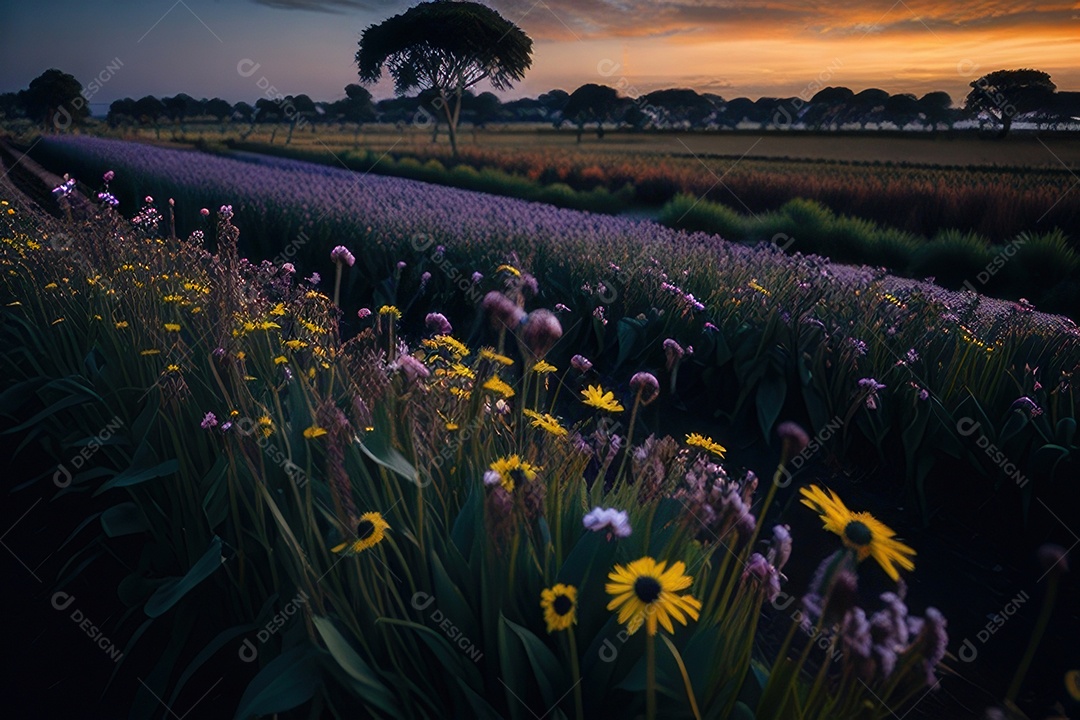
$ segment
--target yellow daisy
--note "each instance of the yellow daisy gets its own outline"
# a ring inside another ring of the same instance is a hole
[[[547,413],[539,413],[530,409],[524,409],[522,414],[532,419],[531,426],[541,428],[555,436],[559,437],[566,436],[568,432],[559,422],[557,418]]]
[[[533,365],[533,372],[540,374],[552,373],[557,371],[556,367],[542,360]]]
[[[589,385],[586,390],[581,391],[584,403],[595,408],[612,412],[622,412],[624,408],[614,397],[613,392],[609,391],[605,393],[602,387]]]
[[[396,320],[400,320],[402,316],[401,311],[395,306],[389,305],[381,306],[378,311],[380,315],[387,315],[392,316]]]
[[[727,448],[713,441],[711,437],[706,437],[696,433],[691,433],[686,436],[686,443],[689,445],[699,447],[720,457],[723,458]]]
[[[500,458],[489,465],[491,472],[498,475],[498,481],[508,493],[513,491],[517,482],[534,480],[537,476],[537,472],[542,468],[521,460],[520,455],[514,454],[508,457]]]
[[[174,323],[165,323],[163,328],[167,331],[172,332],[179,332],[181,329],[181,325]]]
[[[312,439],[320,437],[327,434],[326,430],[316,425],[313,425],[304,430],[303,435],[306,439]]]
[[[505,271],[516,277],[520,277],[521,273],[518,269],[508,264],[504,264],[496,267],[496,274],[500,272]]]
[[[500,394],[504,398],[509,398],[514,396],[515,392],[512,387],[502,380],[497,376],[491,376],[483,385],[484,388]]]
[[[115,327],[118,329],[123,329],[129,327],[129,323],[126,321],[120,321],[115,323]]]
[[[362,515],[357,522],[354,533],[356,537],[355,541],[343,543],[333,548],[331,552],[338,553],[348,548],[348,554],[356,554],[375,546],[385,538],[385,532],[390,526],[379,512],[367,512]]]
[[[607,606],[607,610],[618,610],[618,622],[625,625],[629,634],[634,634],[644,623],[650,636],[656,636],[658,623],[669,633],[674,633],[671,618],[686,626],[688,617],[697,621],[701,607],[701,602],[689,594],[680,596],[678,592],[689,588],[693,578],[685,574],[685,564],[679,560],[668,567],[665,561],[657,562],[652,557],[644,557],[625,566],[619,565],[610,573],[605,589],[612,599]]]
[[[860,562],[871,556],[895,582],[900,579],[895,564],[910,572],[915,567],[911,557],[916,554],[915,550],[895,539],[895,532],[866,512],[851,512],[834,492],[813,486],[800,488],[801,502],[819,514],[824,522],[823,528],[840,536],[845,546],[855,551]]]
[[[438,335],[433,339],[437,344],[443,346],[456,356],[463,357],[469,355],[469,349],[463,343],[449,335]]]
[[[258,419],[257,423],[259,431],[264,437],[269,437],[273,432],[274,427],[272,419],[268,416],[263,416]]]
[[[492,361],[505,366],[510,366],[514,363],[513,359],[495,352],[493,349],[487,348],[481,350],[480,354],[482,358]]]
[[[544,617],[549,633],[559,630],[564,630],[576,623],[576,597],[577,591],[575,587],[559,583],[542,591],[540,605],[544,612]]]

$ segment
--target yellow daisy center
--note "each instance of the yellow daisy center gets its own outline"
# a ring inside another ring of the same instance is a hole
[[[567,595],[560,595],[552,602],[552,609],[556,614],[561,616],[565,615],[571,611],[573,607],[573,602]]]
[[[648,576],[641,576],[635,580],[633,587],[634,592],[638,599],[647,604],[654,602],[658,599],[662,591],[662,587],[659,581],[655,578]]]
[[[358,523],[356,529],[357,540],[364,540],[371,536],[375,531],[375,527],[374,523],[366,519],[361,519]]]
[[[848,541],[857,546],[865,546],[871,543],[872,539],[872,534],[870,528],[864,523],[856,520],[852,520],[846,525],[843,532],[844,536]]]

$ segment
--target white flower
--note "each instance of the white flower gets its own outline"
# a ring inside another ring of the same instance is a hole
[[[632,533],[627,513],[613,508],[602,508],[598,506],[583,517],[583,523],[586,529],[596,532],[607,530],[616,537],[629,537]]]

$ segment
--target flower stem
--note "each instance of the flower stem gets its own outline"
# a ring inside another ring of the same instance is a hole
[[[646,720],[655,720],[656,716],[656,686],[655,663],[655,637],[647,632],[646,641],[646,669],[647,673],[646,692]]]
[[[631,451],[634,429],[636,422],[636,418],[640,404],[643,389],[639,388],[636,394],[630,418],[626,441],[623,453],[623,458],[618,471],[615,476],[615,482],[618,482],[621,478]]]
[[[575,709],[575,716],[576,720],[584,720],[583,703],[579,658],[573,625],[568,628],[568,637],[570,650],[574,697]]]
[[[333,302],[336,308],[339,306],[339,294],[343,268],[341,262],[336,262],[334,293]]]
[[[1057,570],[1052,570],[1042,608],[1035,627],[1024,655],[1010,684],[1005,698],[1007,706],[1014,703],[1034,656],[1036,650],[1046,629],[1055,604],[1060,574]]]

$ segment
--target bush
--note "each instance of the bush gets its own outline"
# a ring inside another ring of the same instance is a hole
[[[984,270],[993,257],[993,252],[984,238],[974,233],[966,233],[956,230],[948,230],[940,233],[930,242],[926,243],[914,253],[911,266],[912,274],[917,277],[934,277],[937,283],[947,288],[956,289],[962,287],[965,281],[972,283],[976,282],[978,274]]]

